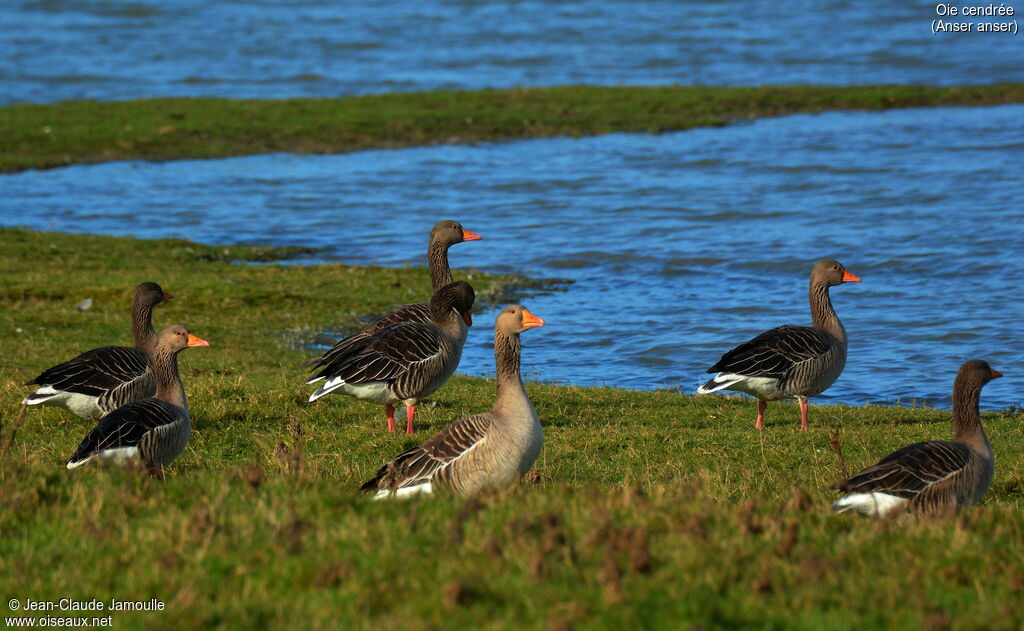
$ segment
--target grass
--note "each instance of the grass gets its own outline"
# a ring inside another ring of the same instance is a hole
[[[180,363],[196,426],[189,446],[162,483],[120,471],[66,470],[62,465],[92,424],[56,409],[30,409],[0,470],[0,595],[22,599],[159,599],[166,611],[112,614],[115,628],[275,628],[712,629],[1019,628],[1024,620],[1024,419],[1018,410],[984,413],[984,422],[997,454],[996,480],[981,505],[957,519],[929,522],[906,519],[879,522],[830,514],[828,486],[842,475],[828,438],[836,427],[850,469],[866,466],[901,444],[950,435],[949,413],[930,409],[811,406],[811,431],[801,434],[796,406],[773,403],[766,432],[753,431],[754,403],[748,399],[533,384],[527,387],[544,423],[546,446],[527,482],[508,492],[465,501],[447,496],[402,503],[369,501],[355,490],[382,462],[466,413],[489,409],[495,385],[486,379],[457,377],[434,396],[437,406],[420,408],[418,436],[388,435],[380,407],[333,395],[308,405],[302,346],[323,329],[357,327],[361,316],[426,296],[426,270],[236,263],[296,255],[293,251],[0,230],[0,335],[0,407],[6,442],[27,378],[82,349],[130,340],[127,311],[132,287],[142,280],[156,280],[178,297],[155,310],[158,326],[183,322],[212,346],[184,351]],[[519,279],[474,273],[471,281],[483,295],[499,296]],[[529,371],[531,346],[545,343],[542,329],[524,333],[524,367]],[[467,343],[484,344],[490,329],[481,317]],[[85,296],[95,301],[83,314],[74,307]]]
[[[38,105],[31,104],[0,107],[0,172],[132,159],[155,160],[214,158],[275,152],[338,153],[369,149],[559,136],[580,136],[619,132],[661,132],[727,124],[737,120],[832,110],[868,110],[953,105],[989,105],[1024,102],[1024,83],[949,87],[885,85],[844,87],[827,86],[703,87],[615,87],[575,86],[527,89],[409,93],[326,99],[238,100],[210,98],[181,98],[107,102],[77,101]]]

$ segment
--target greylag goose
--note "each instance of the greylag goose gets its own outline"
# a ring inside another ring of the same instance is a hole
[[[131,401],[153,396],[156,391],[156,384],[149,366],[148,352],[152,351],[157,337],[152,325],[152,309],[163,301],[174,297],[155,283],[144,282],[135,289],[132,305],[132,319],[135,347],[107,346],[87,351],[62,364],[50,368],[24,385],[39,385],[38,389],[22,401],[24,405],[40,404],[61,407],[83,418],[98,418]]]
[[[444,488],[462,496],[469,496],[487,489],[502,489],[515,483],[530,469],[542,448],[543,434],[538,415],[527,395],[520,376],[521,347],[519,334],[527,329],[543,326],[544,321],[519,305],[507,307],[498,315],[495,326],[495,353],[497,388],[497,400],[492,411],[460,419],[419,446],[405,452],[379,469],[375,477],[360,487],[365,492],[376,491],[376,497],[409,496]]]
[[[870,516],[882,516],[895,511],[909,509],[923,515],[952,515],[977,503],[990,486],[994,471],[994,461],[991,447],[980,421],[979,406],[981,388],[990,381],[1003,376],[984,360],[971,360],[962,365],[955,379],[952,398],[954,435],[953,441],[931,441],[916,443],[895,451],[876,464],[830,487],[846,493],[831,506],[836,513],[854,510]]]
[[[436,223],[430,233],[427,254],[428,264],[431,276],[431,291],[435,293],[438,289],[454,282],[448,260],[448,250],[453,244],[483,239],[480,235],[465,230],[460,223],[452,220],[444,220]],[[358,332],[337,342],[324,356],[306,363],[306,365],[313,365],[335,353],[343,353],[348,345],[358,340],[369,336],[393,324],[401,322],[415,322],[430,323],[431,315],[429,303],[410,303],[396,308],[382,315]]]
[[[811,271],[809,287],[809,298],[812,320],[812,327],[784,325],[767,331],[725,353],[707,372],[717,374],[697,389],[698,395],[724,390],[732,390],[750,394],[758,398],[758,411],[755,426],[760,431],[764,426],[764,413],[768,401],[795,398],[799,404],[801,416],[801,430],[808,430],[807,399],[824,391],[838,378],[844,368],[847,354],[847,334],[832,306],[828,288],[848,282],[860,282],[860,278],[850,273],[838,262],[826,259],[817,263]]]
[[[309,402],[336,390],[366,400],[385,404],[389,432],[395,432],[394,403],[402,402],[406,405],[408,435],[414,432],[415,406],[418,400],[437,390],[451,377],[458,365],[467,334],[467,326],[472,324],[471,311],[475,298],[473,288],[463,280],[445,285],[434,293],[430,301],[431,317],[430,323],[414,322],[398,322],[352,342],[341,348],[337,346],[312,362],[319,369],[306,383],[327,380],[309,396]]]
[[[209,346],[207,342],[190,333],[185,327],[175,325],[165,329],[159,334],[151,355],[151,364],[157,386],[155,396],[127,403],[103,417],[96,426],[83,440],[67,464],[67,468],[72,469],[94,461],[106,465],[146,468],[153,475],[162,477],[164,467],[177,458],[187,444],[191,428],[187,401],[178,371],[177,354],[186,347]]]

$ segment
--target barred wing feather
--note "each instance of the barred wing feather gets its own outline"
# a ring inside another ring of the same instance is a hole
[[[305,362],[303,366],[326,366],[349,353],[363,340],[380,333],[392,325],[403,323],[431,323],[431,318],[428,303],[413,303],[396,308],[384,314],[359,331],[337,342],[321,356]]]
[[[405,373],[415,364],[428,361],[439,355],[447,343],[441,331],[432,325],[417,323],[403,323],[388,328],[378,334],[357,341],[342,353],[338,353],[314,378],[339,378],[348,383],[356,384],[377,381],[393,380]]]
[[[182,409],[170,403],[154,398],[148,398],[122,406],[102,418],[99,423],[83,440],[69,462],[71,463],[83,460],[96,453],[108,449],[137,446],[146,434],[156,428],[172,423],[180,418]]]
[[[420,446],[407,450],[378,470],[374,478],[362,485],[362,491],[397,489],[409,487],[429,481],[436,477],[446,478],[447,469],[464,456],[485,441],[491,423],[486,415],[481,414],[461,419],[432,437]]]
[[[109,346],[87,351],[64,363],[48,369],[24,385],[34,385],[49,386],[53,389],[99,397],[105,393],[137,379],[147,373],[150,361],[144,352],[134,348]]]
[[[970,448],[961,443],[945,441],[928,441],[910,445],[894,452],[876,464],[863,470],[846,480],[835,484],[832,488],[848,493],[863,492],[881,492],[910,499],[936,486],[952,482],[968,465],[971,460]]]
[[[725,353],[716,364],[707,370],[708,373],[722,372],[753,377],[782,378],[793,366],[825,355],[832,348],[833,340],[828,333],[813,327],[808,327],[784,325],[765,332]]]

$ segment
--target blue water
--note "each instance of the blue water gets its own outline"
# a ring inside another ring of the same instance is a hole
[[[932,0],[893,2],[804,1],[800,2],[634,0],[368,2],[322,2],[318,0],[261,0],[210,2],[175,0],[5,0],[0,7],[0,103],[47,102],[71,99],[123,99],[163,96],[283,97],[322,96],[418,90],[575,84],[703,84],[707,85],[921,83],[943,85],[1024,80],[1020,36],[982,33],[930,33],[937,3]]]
[[[452,247],[452,266],[572,279],[568,291],[533,297],[525,304],[549,324],[524,334],[524,368],[530,376],[549,382],[693,390],[720,353],[765,329],[785,323],[808,324],[807,275],[818,258],[835,257],[864,280],[832,289],[835,306],[850,335],[850,353],[846,371],[818,402],[921,402],[948,408],[953,373],[966,358],[984,357],[1007,376],[986,388],[982,406],[989,409],[1022,404],[1024,388],[1021,281],[1024,276],[1024,171],[1024,105],[791,116],[729,127],[659,135],[625,135],[367,152],[334,156],[270,155],[212,161],[107,164],[1,176],[0,223],[50,230],[197,238],[214,243],[298,244],[327,248],[322,260],[395,265],[424,263],[426,232],[438,218],[457,218],[485,240]],[[491,312],[477,315],[460,370],[473,374],[492,373]]]

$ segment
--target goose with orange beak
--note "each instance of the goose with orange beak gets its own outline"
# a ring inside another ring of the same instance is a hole
[[[390,497],[404,497],[446,491],[462,496],[471,496],[489,490],[500,490],[516,484],[535,462],[543,443],[543,434],[539,418],[523,386],[520,368],[521,350],[520,333],[544,325],[544,321],[520,305],[508,306],[498,314],[495,325],[495,354],[497,389],[496,403],[490,411],[460,419],[419,446],[405,452],[380,468],[375,477],[361,487],[364,492],[373,492],[377,498]]]
[[[764,429],[764,414],[768,400],[797,399],[801,415],[801,430],[808,430],[807,398],[818,395],[832,385],[842,372],[847,358],[847,334],[833,308],[829,293],[829,287],[851,282],[860,282],[860,278],[850,273],[837,261],[826,259],[817,263],[810,274],[809,297],[812,320],[812,327],[785,325],[766,331],[727,352],[707,372],[717,374],[697,389],[699,395],[728,390],[743,392],[758,397],[758,410],[755,429]]]
[[[317,371],[307,383],[313,383],[323,377],[331,381],[332,365],[339,365],[343,359],[365,347],[366,340],[397,324],[407,323],[436,324],[433,320],[430,302],[403,305],[383,314],[361,330],[337,342],[321,356],[305,362],[304,366],[313,366]],[[430,233],[427,254],[433,293],[454,282],[447,257],[450,246],[463,242],[481,240],[481,235],[466,230],[458,221],[444,220],[436,223]],[[392,432],[396,431],[393,404],[400,400],[386,401],[388,429]],[[416,404],[407,405],[407,432],[412,433]],[[460,351],[466,340],[467,329],[462,326],[454,344]],[[470,309],[458,313],[467,326],[472,326]],[[336,388],[320,388],[310,397],[312,401]],[[363,398],[375,400],[382,398],[368,393]]]
[[[980,419],[980,396],[982,388],[991,381],[1004,376],[985,361],[974,359],[963,364],[955,377],[952,399],[953,440],[917,442],[891,453],[879,462],[832,486],[846,494],[833,503],[833,512],[855,511],[870,516],[879,517],[906,510],[925,516],[952,516],[978,503],[990,486],[994,473],[994,456]]]
[[[104,465],[143,468],[156,477],[163,477],[163,469],[178,457],[187,444],[191,428],[188,404],[178,371],[177,354],[188,347],[207,347],[209,343],[193,335],[183,326],[175,325],[165,329],[158,335],[150,358],[151,366],[156,382],[156,395],[128,403],[102,417],[98,424],[83,440],[66,465],[70,470],[92,462]]]
[[[135,347],[105,346],[84,352],[66,362],[49,368],[24,385],[37,385],[38,389],[23,400],[23,405],[43,405],[60,407],[84,418],[97,419],[132,401],[154,396],[157,388],[148,357],[158,339],[152,324],[152,312],[154,307],[174,297],[155,283],[146,281],[135,288],[132,304],[132,322]]]
[[[394,404],[402,402],[406,407],[407,422],[406,433],[414,433],[415,407],[418,400],[436,391],[452,376],[460,361],[476,294],[468,283],[457,281],[437,290],[430,300],[431,318],[430,323],[414,322],[399,322],[335,348],[318,361],[321,366],[306,383],[324,382],[309,397],[310,402],[337,390],[356,398],[385,404],[389,431],[396,431]]]

